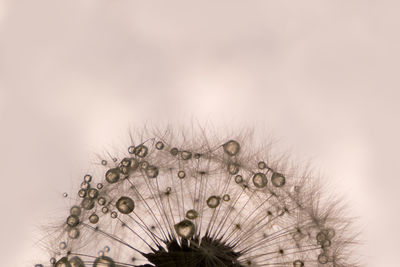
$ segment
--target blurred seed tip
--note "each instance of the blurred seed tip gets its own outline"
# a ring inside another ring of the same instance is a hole
[[[215,139],[216,134],[207,132],[204,128],[185,130],[171,130],[172,126],[164,131],[158,130],[138,129],[130,134],[131,140],[116,153],[107,152],[108,156],[100,159],[90,172],[83,174],[76,183],[77,190],[62,194],[71,204],[60,221],[40,244],[51,256],[34,267],[125,267],[129,266],[146,267],[206,267],[291,266],[295,267],[322,266],[342,267],[361,266],[353,254],[357,237],[340,201],[326,195],[310,170],[291,162],[290,157],[277,153],[271,145],[256,141],[245,131],[233,136],[225,135]]]

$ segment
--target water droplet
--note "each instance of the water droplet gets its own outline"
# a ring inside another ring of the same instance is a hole
[[[94,213],[90,215],[89,218],[89,222],[93,224],[96,224],[99,220],[99,218],[97,214]]]
[[[110,251],[110,247],[109,246],[105,246],[104,249],[105,252],[109,252]]]
[[[188,151],[182,151],[181,154],[181,158],[184,160],[188,160],[192,157],[192,153]]]
[[[135,150],[135,147],[133,146],[129,146],[128,149],[128,153],[130,154],[134,154]]]
[[[115,267],[115,264],[113,260],[109,257],[103,256],[99,256],[101,257],[96,258],[95,262],[93,263],[93,267]]]
[[[134,202],[131,198],[123,196],[117,201],[116,206],[119,212],[124,213],[122,214],[127,214],[131,213],[134,209],[135,205],[134,206]]]
[[[80,233],[79,229],[78,229],[74,227],[75,228],[70,228],[68,231],[68,236],[72,239],[77,239],[79,237]]]
[[[191,221],[187,220],[184,220],[174,225],[176,233],[181,237],[187,239],[194,235],[195,231],[195,227],[194,225]]]
[[[253,184],[258,188],[262,188],[266,186],[268,181],[266,175],[263,173],[256,173],[255,175],[254,173],[253,180]]]
[[[137,146],[134,150],[134,154],[138,156],[139,157],[143,158],[144,157],[148,154],[148,150],[147,146],[143,145],[141,145]]]
[[[64,192],[63,195],[63,197],[66,197],[64,198],[68,197],[68,193]]]
[[[229,194],[225,194],[224,196],[223,194],[223,200],[227,202],[228,201],[230,201],[230,195]]]
[[[178,172],[178,177],[181,179],[185,178],[186,175],[184,171],[183,172],[182,170]]]
[[[109,209],[106,207],[104,207],[103,206],[102,211],[104,214],[108,213]]]
[[[50,257],[50,262],[51,264],[55,264],[56,262],[56,260],[53,256],[51,259]]]
[[[158,176],[159,171],[157,167],[153,166],[149,166],[146,170],[146,176],[149,178],[154,178]]]
[[[66,222],[68,226],[73,227],[79,224],[80,220],[79,222],[79,217],[75,215],[71,215],[67,218]]]
[[[98,194],[98,190],[94,188],[90,188],[87,194],[89,198],[95,199],[96,197],[97,199]]]
[[[208,198],[207,201],[207,205],[211,208],[216,208],[220,203],[220,197],[214,196],[212,196]]]
[[[60,249],[64,250],[67,246],[66,242],[60,242],[59,247]]]
[[[198,216],[198,212],[196,210],[192,209],[190,211],[189,209],[186,213],[186,217],[189,219],[196,219]]]
[[[223,145],[223,148],[226,154],[230,155],[228,156],[233,156],[239,153],[240,149],[240,145],[237,141],[233,140],[231,140],[229,141]]]
[[[115,219],[115,217],[116,219],[118,215],[117,212],[113,211],[112,213],[111,211],[111,217]]]
[[[179,152],[179,150],[175,147],[171,149],[170,152],[171,155],[176,156]]]
[[[283,187],[281,186],[285,185],[285,178],[282,174],[278,173],[273,173],[271,179],[272,184],[276,187]]]
[[[101,164],[105,166],[106,164],[107,166],[107,161],[106,160],[102,160],[101,163]]]
[[[99,197],[98,200],[98,204],[102,206],[106,204],[106,199],[103,197]]]
[[[87,173],[84,177],[84,181],[88,182],[89,184],[91,182],[92,178],[92,176],[88,174]]]
[[[234,175],[238,173],[240,169],[238,164],[236,163],[231,163],[233,162],[229,163],[227,166],[227,169],[229,174]]]
[[[261,169],[265,169],[267,166],[265,162],[261,161],[259,162],[258,163],[258,168]]]
[[[84,208],[86,210],[90,210],[94,207],[94,203],[95,204],[93,199],[89,198],[84,198],[81,203],[82,208]]]
[[[111,184],[114,183],[115,183],[119,180],[120,176],[120,172],[118,168],[111,168],[113,169],[109,169],[106,173],[105,178],[106,176],[106,181]]]
[[[161,150],[164,148],[164,143],[160,141],[158,141],[155,145],[156,149]]]
[[[103,188],[103,184],[102,183],[98,183],[97,185],[97,189],[99,189],[99,190]]]
[[[78,206],[73,206],[72,208],[71,206],[70,213],[71,215],[80,216],[81,212],[81,208]]]
[[[84,198],[86,196],[87,192],[85,189],[81,189],[78,191],[78,195],[80,198]]]
[[[90,185],[88,182],[84,181],[81,183],[81,189],[87,189],[91,186]]]
[[[85,265],[83,261],[77,256],[73,256],[75,257],[72,257],[69,261],[71,265],[71,267],[85,267]]]
[[[58,261],[57,262],[55,265],[55,267],[71,267],[71,266],[67,258],[68,257],[64,257],[62,258]]]
[[[296,267],[304,267],[304,265],[303,261],[299,260],[295,260],[293,263],[293,266]]]
[[[326,254],[325,253],[321,253],[318,257],[318,262],[322,264],[326,264],[328,262],[328,258]]]
[[[237,175],[235,178],[235,182],[238,184],[242,183],[243,181],[243,177],[241,175]]]

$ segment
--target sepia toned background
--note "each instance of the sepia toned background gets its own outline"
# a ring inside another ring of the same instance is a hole
[[[38,248],[38,236],[44,236],[39,227],[53,222],[59,217],[51,215],[64,210],[70,204],[62,197],[93,163],[94,155],[119,146],[127,138],[128,130],[145,125],[163,125],[169,123],[214,125],[213,131],[251,127],[259,134],[265,132],[277,138],[301,157],[311,160],[332,194],[341,196],[346,203],[359,231],[361,244],[355,253],[367,267],[399,267],[398,252],[400,236],[399,119],[400,111],[399,102],[400,20],[398,13],[400,6],[396,1],[341,0],[321,1],[253,1],[189,1],[55,0],[0,0],[0,123],[1,205],[0,236],[1,266],[12,267],[32,266],[37,260],[48,260],[48,255]]]

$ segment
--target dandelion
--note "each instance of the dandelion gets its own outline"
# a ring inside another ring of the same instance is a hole
[[[100,159],[97,171],[84,176],[76,193],[63,196],[77,199],[48,242],[47,247],[52,255],[48,264],[37,264],[36,267],[52,266],[59,267],[122,267],[131,266],[152,267],[227,266],[236,267],[259,266],[292,266],[296,267],[311,266],[356,266],[349,262],[349,247],[353,242],[348,230],[348,222],[341,214],[341,208],[336,201],[325,201],[321,196],[321,190],[306,171],[302,172],[296,167],[291,167],[285,157],[273,158],[269,147],[259,150],[242,136],[212,142],[209,138],[193,135],[191,140],[184,134],[179,138],[170,133],[131,141],[120,158]]]

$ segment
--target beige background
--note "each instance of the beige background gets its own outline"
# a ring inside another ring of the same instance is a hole
[[[93,154],[123,144],[130,126],[140,126],[144,123],[187,122],[195,118],[203,123],[208,121],[221,130],[232,126],[253,126],[260,134],[266,129],[298,153],[312,159],[335,195],[340,193],[349,204],[352,217],[357,217],[363,243],[357,252],[368,267],[399,267],[398,253],[400,236],[399,180],[399,47],[400,5],[389,1],[346,0],[316,1],[152,1],[88,0],[70,1],[40,0],[32,1],[2,0],[0,4],[0,90],[1,200],[0,241],[1,266],[10,267],[32,266],[36,259],[47,259],[47,255],[38,250],[34,242],[38,233],[37,226],[54,220],[51,215],[64,210],[68,205],[61,195],[68,192],[93,161]]]

